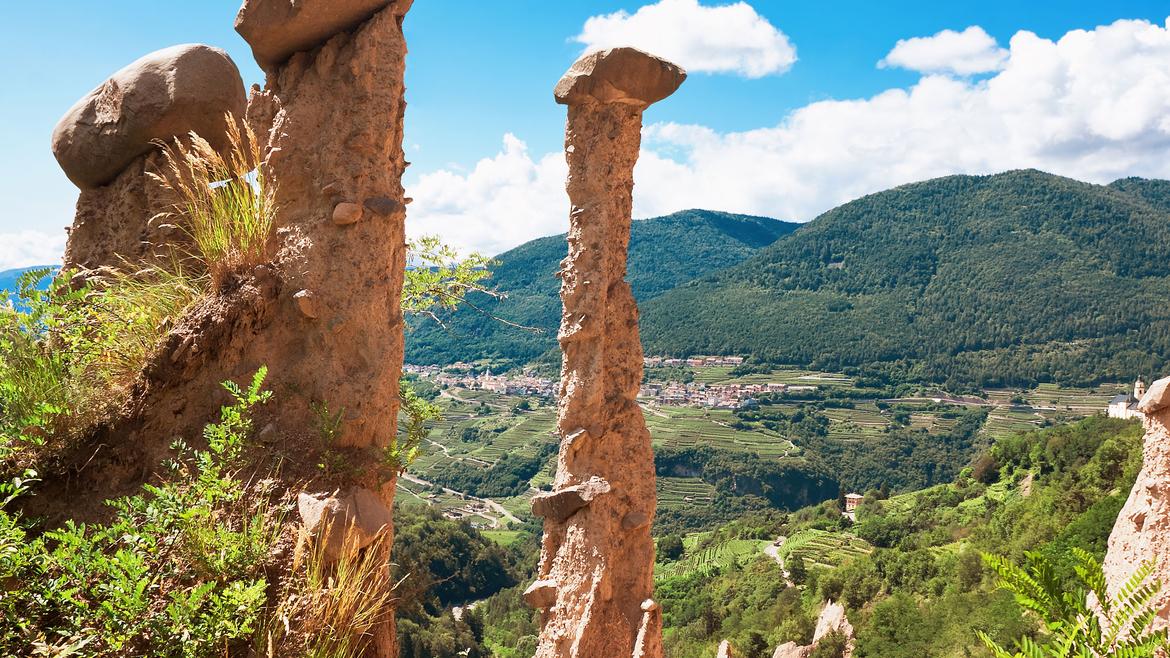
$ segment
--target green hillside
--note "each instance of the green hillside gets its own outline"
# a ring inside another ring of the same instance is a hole
[[[741,264],[672,290],[642,306],[642,336],[648,352],[675,354],[750,354],[763,361],[838,371],[863,366],[861,370],[906,379],[945,382],[951,390],[973,385],[1017,385],[1046,381],[1073,384],[1129,379],[1141,373],[1157,373],[1166,369],[1170,345],[1170,182],[1127,179],[1102,187],[1027,169],[990,176],[954,176],[908,185],[865,197],[830,211]]]
[[[21,275],[30,270],[39,268],[19,268],[0,271],[0,291],[15,291],[18,286],[18,281]]]
[[[499,255],[488,285],[508,295],[500,302],[480,295],[470,300],[480,311],[465,307],[441,317],[445,327],[428,320],[415,322],[407,336],[407,362],[426,364],[490,358],[527,362],[556,347],[555,337],[560,317],[559,280],[554,276],[566,254],[565,234],[537,239]],[[640,303],[652,299],[682,283],[741,262],[760,249],[791,232],[799,225],[765,218],[701,210],[689,210],[658,218],[635,221],[631,230],[629,280]],[[493,320],[489,314],[540,331],[527,331]]]

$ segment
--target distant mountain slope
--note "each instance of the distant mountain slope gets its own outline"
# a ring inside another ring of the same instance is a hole
[[[500,255],[489,285],[509,295],[500,302],[478,295],[471,301],[482,310],[514,323],[543,330],[539,334],[505,325],[468,307],[442,317],[445,328],[429,320],[416,321],[407,335],[407,362],[429,364],[489,358],[511,359],[519,363],[527,362],[556,347],[555,337],[560,317],[559,280],[554,276],[566,254],[565,234],[534,240]],[[658,218],[634,221],[631,232],[629,278],[635,296],[643,303],[686,281],[735,264],[792,231],[798,224],[751,216],[701,210],[689,210]]]
[[[953,176],[912,184],[871,195],[830,211],[741,264],[672,290],[642,306],[642,336],[649,352],[677,354],[751,354],[762,360],[839,370],[854,365],[907,378],[947,382],[950,387],[1048,381],[1068,383],[1130,378],[1140,374],[1167,374],[1170,341],[1170,182],[1127,179],[1102,187],[1028,169],[991,176]]]
[[[15,291],[18,286],[17,284],[19,277],[29,270],[40,269],[47,266],[36,266],[38,267],[19,268],[0,271],[0,291]],[[42,282],[42,288],[47,281]]]
[[[1170,181],[1145,179],[1133,177],[1118,180],[1112,183],[1108,187],[1140,198],[1156,208],[1170,212]]]
[[[17,286],[17,281],[20,275],[26,271],[25,267],[19,269],[12,269],[0,271],[0,290],[14,290]]]

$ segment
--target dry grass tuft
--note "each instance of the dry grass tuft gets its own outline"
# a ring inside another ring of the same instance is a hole
[[[301,539],[293,563],[293,574],[267,631],[265,652],[267,656],[298,655],[308,658],[357,658],[366,655],[372,644],[376,627],[389,621],[398,583],[391,578],[390,560],[391,544],[389,533],[383,531],[369,546],[358,551],[351,541],[340,559],[332,560],[325,552],[326,542]]]
[[[214,290],[222,285],[232,273],[244,267],[257,265],[268,261],[274,214],[272,195],[259,168],[260,160],[258,140],[249,126],[227,114],[229,148],[226,154],[216,151],[207,140],[194,133],[184,138],[162,143],[164,162],[159,173],[151,172],[150,176],[178,198],[173,210],[154,219],[173,220],[190,238],[195,252],[191,255],[206,266]]]

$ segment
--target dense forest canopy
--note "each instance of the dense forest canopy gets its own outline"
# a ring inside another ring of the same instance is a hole
[[[557,348],[555,339],[560,319],[559,280],[555,275],[566,252],[565,234],[536,239],[498,256],[486,285],[507,295],[506,299],[496,300],[484,295],[470,295],[468,305],[439,316],[443,325],[421,318],[412,324],[407,336],[407,362],[421,364],[472,361],[486,358],[508,360],[521,365]],[[643,303],[682,283],[735,264],[795,229],[798,224],[751,216],[701,210],[689,210],[667,216],[633,222],[631,229],[629,279],[636,298]],[[497,321],[492,316],[539,331],[529,331]]]
[[[1092,185],[1027,169],[990,176],[952,176],[908,185],[868,196],[828,212],[743,263],[671,291],[643,305],[642,336],[648,352],[674,354],[750,354],[760,361],[807,365],[836,371],[859,366],[907,379],[943,382],[956,389],[979,385],[1014,385],[1044,381],[1074,384],[1130,378],[1164,370],[1170,349],[1170,313],[1163,302],[1170,293],[1170,182],[1125,179],[1108,186]]]

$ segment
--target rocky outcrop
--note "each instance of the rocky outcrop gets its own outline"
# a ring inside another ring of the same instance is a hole
[[[303,495],[298,502],[307,533],[318,537],[335,554],[340,540],[331,526],[354,531],[358,546],[380,533],[388,540],[374,544],[389,550],[393,532],[390,523],[397,469],[382,451],[396,439],[403,343],[401,297],[405,255],[405,201],[401,178],[406,165],[402,151],[406,46],[401,25],[410,0],[379,3],[347,18],[342,30],[295,41],[300,50],[268,67],[265,89],[254,89],[245,114],[262,147],[260,169],[275,210],[269,261],[239,269],[177,321],[146,366],[121,417],[100,431],[100,447],[81,476],[67,484],[98,500],[125,492],[158,467],[175,436],[197,441],[202,426],[215,418],[222,402],[220,381],[245,381],[262,365],[270,366],[266,387],[275,393],[257,421],[264,425],[262,468],[276,468],[289,488],[308,482],[311,491],[345,491],[333,496]],[[288,11],[347,4],[306,0],[246,0],[240,16],[264,16],[264,8],[285,5]],[[374,629],[377,657],[397,655],[393,616]],[[323,474],[312,459],[325,443],[345,459],[346,468]],[[265,48],[265,28],[284,34],[290,25],[246,22],[246,36]],[[118,179],[109,193],[110,203],[124,203],[131,195]],[[125,221],[143,221],[150,216],[136,214]],[[320,429],[327,412],[328,431]],[[77,248],[76,230],[70,248]]]
[[[1146,417],[1142,467],[1126,502],[1118,516],[1108,541],[1108,548],[1103,564],[1109,592],[1114,596],[1142,562],[1152,562],[1154,566],[1153,578],[1161,583],[1161,588],[1153,604],[1157,612],[1153,628],[1158,629],[1170,628],[1170,377],[1154,382],[1138,404],[1138,408]]]
[[[544,610],[536,657],[662,657],[660,608],[652,598],[654,547],[650,532],[656,504],[652,443],[636,398],[642,375],[637,309],[625,277],[632,204],[633,169],[639,153],[642,113],[648,105],[672,93],[686,77],[679,67],[634,49],[620,47],[580,58],[555,87],[556,102],[568,105],[566,153],[570,171],[567,186],[571,205],[568,255],[561,270],[563,311],[559,340],[563,353],[558,420],[561,443],[553,492],[534,501],[534,511],[546,518],[538,580],[527,600]]]
[[[829,600],[825,604],[818,618],[812,641],[809,645],[799,645],[794,642],[788,642],[777,647],[772,658],[807,658],[824,638],[831,633],[840,633],[846,637],[846,647],[842,657],[848,658],[852,657],[854,646],[854,630],[846,615],[843,605]]]
[[[795,642],[790,641],[778,646],[771,658],[807,658],[811,653],[814,647],[810,645],[806,646],[799,645]]]
[[[336,35],[351,30],[385,7],[395,4],[397,15],[404,15],[410,6],[410,2],[387,0],[247,0],[240,9],[235,20],[235,28],[251,46],[255,58],[262,67],[268,68],[284,63],[295,53],[309,51]]]
[[[52,151],[68,178],[82,188],[65,258],[66,267],[93,268],[121,265],[121,260],[142,261],[179,237],[172,228],[148,220],[169,208],[171,202],[145,173],[156,167],[157,142],[196,132],[219,150],[227,146],[227,115],[244,116],[246,98],[239,71],[224,51],[206,45],[192,44],[169,47],[144,56],[121,70],[77,102],[60,120],[52,133]]]
[[[385,530],[393,527],[393,514],[378,494],[367,489],[357,488],[345,494],[311,494],[303,491],[298,497],[298,512],[304,524],[304,531],[316,541],[323,542],[323,554],[330,559],[338,559],[346,551],[359,550],[367,547]]]

